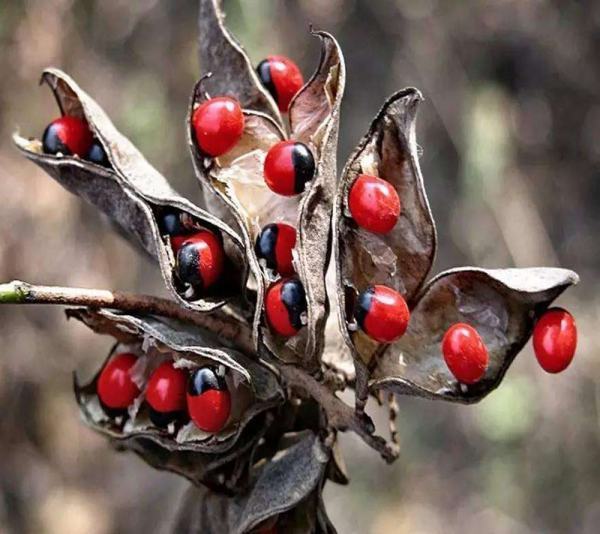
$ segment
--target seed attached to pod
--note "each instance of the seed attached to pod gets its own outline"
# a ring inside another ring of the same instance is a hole
[[[257,65],[257,73],[262,83],[271,94],[277,103],[281,112],[287,112],[292,99],[304,84],[303,76],[297,65],[290,59],[285,56],[279,55],[271,55]]]
[[[172,362],[164,362],[150,375],[146,389],[145,398],[148,405],[150,418],[154,425],[161,427],[166,427],[172,422],[185,420],[186,416],[186,399],[187,375],[182,369],[178,369],[174,367]]]
[[[565,310],[560,308],[552,308],[544,313],[536,323],[533,333],[533,344],[536,357],[541,367],[549,373],[559,373],[568,367],[574,356],[577,344],[577,329],[573,316]]]
[[[310,149],[303,143],[292,141],[281,141],[272,147],[267,154],[264,165],[264,173],[265,181],[270,189],[279,195],[292,196],[303,192],[307,183],[315,176],[315,161]]]
[[[107,155],[102,145],[99,140],[95,139],[92,144],[89,150],[85,159],[93,163],[100,165],[104,167],[110,167],[110,163],[108,159]]]
[[[259,259],[264,259],[268,268],[283,276],[290,276],[295,272],[292,260],[292,251],[296,244],[296,231],[294,227],[284,223],[273,223],[265,226],[262,230],[256,241],[255,250],[256,254]]]
[[[358,296],[357,303],[354,314],[359,326],[369,337],[381,343],[390,343],[401,337],[406,332],[410,316],[408,306],[400,293],[386,286],[380,285],[375,285],[369,287]]]
[[[243,135],[245,120],[240,104],[236,99],[229,97],[215,97],[204,102],[193,112],[192,124],[199,149],[207,155],[215,157],[225,154],[235,146]]]
[[[393,186],[385,180],[371,175],[361,174],[352,185],[348,197],[348,206],[352,217],[360,227],[374,233],[385,234],[391,231],[397,223],[400,214],[401,206],[398,194]]]
[[[442,341],[442,350],[445,362],[451,372],[459,382],[466,384],[473,384],[479,381],[484,375],[487,369],[489,361],[488,351],[477,330],[465,323],[456,323],[447,330]]]
[[[307,304],[305,291],[303,285],[298,279],[291,278],[281,280],[270,286],[267,292],[265,300],[265,312],[268,324],[273,332],[285,337],[291,337],[297,334],[300,329],[304,326],[305,316],[307,312]]]
[[[76,155],[82,158],[86,158],[92,145],[93,137],[88,125],[85,121],[73,116],[63,116],[49,123],[44,132],[42,138],[43,149],[46,154],[51,154]]]
[[[206,432],[217,433],[224,427],[229,417],[231,410],[231,397],[224,378],[218,375],[212,367],[204,367],[193,372],[188,381],[187,396],[188,413],[197,427]]]
[[[139,389],[132,379],[131,374],[131,369],[138,359],[134,354],[128,353],[119,353],[110,358],[98,377],[97,386],[97,392],[100,403],[105,412],[111,416],[123,415],[136,398],[140,393]]]
[[[180,281],[191,286],[197,291],[205,290],[216,284],[224,271],[225,255],[221,241],[215,234],[207,230],[202,230],[186,238],[177,254],[176,272]]]

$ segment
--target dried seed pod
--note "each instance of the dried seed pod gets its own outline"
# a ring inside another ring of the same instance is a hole
[[[202,532],[207,534],[229,532],[239,534],[261,533],[261,528],[273,527],[275,532],[286,532],[302,534],[334,534],[335,530],[327,518],[321,496],[322,485],[329,458],[329,452],[323,445],[318,437],[308,431],[295,436],[295,443],[284,449],[266,463],[256,466],[255,478],[247,491],[233,499],[193,487],[185,497],[174,530],[181,533]]]
[[[128,409],[126,415],[116,419],[109,416],[101,409],[96,390],[99,373],[88,383],[82,385],[75,379],[75,392],[83,418],[93,429],[114,440],[124,448],[132,447],[143,457],[144,446],[148,449],[149,463],[180,472],[197,483],[204,472],[200,465],[200,474],[193,471],[194,462],[191,454],[211,455],[203,459],[218,461],[215,455],[232,454],[238,443],[247,453],[250,442],[255,443],[265,430],[265,415],[283,401],[283,393],[275,376],[269,369],[234,350],[227,348],[210,332],[194,327],[151,317],[124,315],[106,310],[70,309],[68,315],[83,322],[96,332],[113,336],[118,341],[112,352],[124,347],[138,355],[138,361],[132,369],[132,377],[142,392]],[[166,428],[154,424],[145,401],[145,388],[153,371],[166,361],[173,362],[174,366],[187,372],[209,365],[221,369],[231,395],[231,414],[224,428],[217,432],[203,432],[191,422],[173,423]]]
[[[128,233],[132,234],[141,242],[145,249],[157,258],[166,284],[182,304],[197,311],[209,311],[223,304],[227,298],[239,296],[245,286],[247,275],[246,261],[241,240],[229,226],[176,193],[161,174],[149,164],[131,142],[118,132],[108,117],[95,101],[88,95],[67,75],[56,69],[47,69],[41,78],[52,90],[63,114],[84,119],[102,147],[111,166],[105,167],[74,157],[43,154],[39,142],[29,141],[15,135],[15,141],[29,159],[37,163],[68,189],[98,207],[117,222]],[[187,219],[191,228],[206,229],[220,234],[228,261],[223,283],[201,295],[184,298],[186,288],[181,287],[174,275],[175,258],[167,236],[163,235],[159,224],[160,214],[165,210],[180,212],[182,217]]]
[[[418,159],[415,129],[417,107],[423,96],[415,89],[409,88],[392,95],[378,113],[368,131],[346,164],[338,188],[334,211],[334,230],[333,243],[336,266],[339,322],[342,333],[355,358],[360,384],[359,398],[365,395],[364,388],[366,369],[386,346],[370,338],[358,328],[353,318],[356,311],[358,294],[377,284],[399,291],[410,306],[430,270],[435,253],[436,239],[435,227],[426,196]],[[349,204],[350,191],[362,175],[375,176],[390,184],[398,194],[402,207],[398,221],[387,233],[375,233],[359,226],[352,216]]]
[[[224,24],[225,16],[221,9],[220,0],[199,0],[199,52],[200,66],[204,74],[212,73],[211,88],[215,95],[230,95],[238,99],[243,107],[255,110],[267,114],[281,126],[282,120],[276,103],[260,81],[245,50]]]
[[[416,300],[407,333],[387,349],[373,370],[370,391],[383,390],[406,394],[466,403],[478,401],[498,386],[509,366],[532,334],[536,315],[540,313],[569,286],[579,282],[575,272],[564,269],[542,268],[491,270],[464,268],[441,273],[426,286]],[[489,364],[482,379],[471,385],[460,384],[445,364],[442,353],[442,340],[447,329],[455,323],[465,323],[475,328],[489,352]]]
[[[336,155],[339,109],[344,88],[345,74],[343,58],[334,37],[322,32],[314,32],[322,41],[322,53],[320,63],[314,75],[295,97],[290,106],[290,138],[307,146],[315,156],[316,172],[303,194],[288,198],[279,197],[266,186],[264,179],[264,162],[269,149],[287,137],[277,124],[265,114],[244,110],[245,124],[243,137],[232,150],[217,158],[206,158],[198,148],[191,125],[194,109],[209,97],[204,92],[204,83],[212,88],[212,80],[201,80],[194,90],[188,116],[188,138],[197,174],[205,191],[217,196],[217,203],[208,196],[206,204],[227,222],[238,227],[246,245],[249,265],[256,279],[257,309],[254,325],[257,347],[263,339],[275,355],[286,361],[303,361],[306,366],[316,369],[324,344],[324,327],[328,311],[324,277],[329,257],[328,240],[336,170]],[[286,223],[298,229],[294,263],[307,294],[308,306],[307,326],[290,340],[279,339],[270,332],[262,315],[265,287],[272,282],[274,273],[265,268],[261,269],[254,248],[255,240],[264,226],[278,222]]]

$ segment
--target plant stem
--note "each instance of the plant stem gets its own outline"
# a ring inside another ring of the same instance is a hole
[[[234,341],[242,350],[253,351],[252,337],[248,327],[231,315],[221,310],[207,314],[193,312],[182,307],[175,302],[158,297],[124,292],[94,289],[34,285],[16,280],[8,283],[0,284],[0,304],[54,304],[72,306],[82,306],[92,308],[108,308],[128,312],[155,315],[194,324],[226,337]]]
[[[295,366],[281,364],[277,366],[281,374],[289,385],[301,390],[318,402],[326,414],[329,426],[341,431],[352,430],[368,445],[379,452],[386,462],[391,463],[397,459],[399,450],[381,437],[373,434],[374,426],[368,415],[364,413],[358,413],[340,399],[324,385],[320,383],[307,373]]]

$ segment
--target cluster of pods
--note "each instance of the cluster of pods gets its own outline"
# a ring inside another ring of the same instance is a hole
[[[219,231],[201,224],[191,216],[177,209],[161,208],[156,215],[161,235],[169,242],[175,258],[175,274],[186,299],[202,294],[222,281],[227,261],[222,238]],[[263,226],[256,240],[255,252],[258,259],[278,278],[267,290],[265,301],[265,314],[270,329],[278,335],[287,338],[296,335],[305,323],[307,309],[306,296],[302,283],[294,275],[293,250],[296,244],[296,228],[284,222],[274,222]],[[370,233],[384,235],[393,231],[401,215],[401,198],[391,183],[374,174],[358,174],[348,190],[347,205],[350,216],[357,226]],[[191,119],[195,142],[202,154],[212,158],[223,156],[239,143],[244,133],[245,119],[240,103],[230,96],[217,96],[208,99],[195,109]],[[354,309],[354,319],[358,327],[376,342],[386,344],[394,342],[402,336],[408,328],[410,317],[409,308],[401,293],[384,285],[371,285],[359,294]],[[292,140],[283,140],[271,147],[264,160],[263,177],[268,188],[276,194],[288,197],[302,194],[315,173],[315,158],[308,145]],[[540,365],[549,372],[559,372],[565,369],[573,358],[577,337],[574,320],[568,312],[560,309],[551,309],[538,318],[533,335],[534,350]],[[456,323],[448,328],[441,342],[441,353],[448,368],[460,383],[473,384],[482,379],[488,366],[488,350],[476,329],[465,323]],[[42,142],[44,153],[73,155],[105,167],[110,167],[110,162],[101,144],[84,120],[75,116],[65,115],[51,122],[44,132]],[[285,56],[270,56],[258,65],[257,72],[260,80],[276,101],[281,112],[287,112],[293,97],[303,87],[303,76],[295,63]],[[165,367],[161,373],[171,373],[173,384],[184,384],[181,371]],[[121,409],[129,405],[126,399],[114,406],[108,398],[103,403],[110,408]],[[179,403],[181,409],[170,411],[185,412],[185,395],[181,393]],[[152,408],[154,395],[150,387],[148,401]],[[118,357],[115,361],[129,361]]]
[[[209,366],[202,367],[192,371],[175,367],[172,361],[165,361],[154,370],[143,387],[143,397],[148,409],[150,419],[155,426],[166,429],[170,424],[181,425],[191,420],[200,430],[211,433],[217,433],[225,427],[231,412],[231,397],[224,376],[216,368]],[[100,404],[107,415],[114,418],[126,416],[129,409],[142,393],[140,386],[134,379],[134,368],[139,358],[131,352],[119,352],[110,358],[101,371],[97,381],[97,393]]]

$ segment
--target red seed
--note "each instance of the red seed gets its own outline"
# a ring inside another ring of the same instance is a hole
[[[283,279],[270,286],[265,297],[265,312],[267,321],[272,331],[284,337],[291,337],[297,334],[299,330],[303,327],[303,316],[307,310],[307,305],[305,292],[301,282],[297,279],[291,278]]]
[[[82,158],[86,158],[93,142],[93,136],[86,121],[73,116],[62,116],[49,124],[44,132],[42,139],[44,152],[48,154],[56,154],[61,153],[65,155],[76,155]]]
[[[479,334],[474,328],[467,324],[463,323],[456,323],[447,330],[443,338],[442,345],[443,356],[447,366],[458,381],[465,384],[473,384],[479,381],[484,375],[487,369],[489,360],[488,351]]]
[[[187,374],[181,369],[174,368],[172,361],[163,363],[153,372],[148,381],[145,396],[146,400],[151,407],[155,410],[162,413],[185,411],[186,405],[186,396]]]
[[[139,389],[132,379],[130,371],[137,360],[136,355],[129,353],[121,353],[113,356],[107,363],[101,372],[97,384],[97,393],[100,400],[103,405],[111,409],[124,409],[131,405],[135,399],[140,393]]]
[[[201,230],[185,239],[179,246],[177,257],[177,275],[182,282],[187,283],[200,290],[205,290],[218,282],[224,270],[225,262],[225,255],[221,241],[215,234],[207,230]]]
[[[197,427],[206,432],[216,433],[223,429],[231,413],[231,398],[225,379],[217,375],[211,367],[205,367],[196,370],[190,377],[187,390],[187,404],[190,417]]]
[[[533,344],[536,357],[541,367],[549,373],[559,373],[568,367],[574,356],[577,343],[577,329],[573,316],[565,310],[560,308],[554,308],[545,312],[536,323],[533,334]]]
[[[380,178],[362,173],[355,181],[351,187],[348,198],[348,205],[351,215],[358,225],[373,233],[385,234],[391,231],[397,223],[401,209],[400,200],[397,192],[390,183]]]
[[[264,164],[264,176],[267,186],[276,193],[285,196],[293,196],[304,191],[307,183],[314,177],[315,169],[315,162],[311,151],[305,144],[293,141],[281,141],[273,146],[267,154]]]
[[[202,103],[193,113],[192,120],[196,141],[201,151],[210,156],[216,157],[224,154],[233,148],[241,138],[243,134],[245,121],[241,107],[238,101],[230,97],[216,97]]]
[[[292,99],[304,84],[303,76],[299,68],[292,60],[285,56],[281,55],[272,55],[258,65],[257,70],[259,76],[262,82],[267,88],[275,99],[280,110],[284,113],[288,111],[289,105]]]
[[[371,338],[381,343],[390,343],[400,338],[405,333],[411,316],[406,302],[400,293],[388,287],[381,285],[376,285],[368,288],[359,295],[354,315],[361,329]]]

